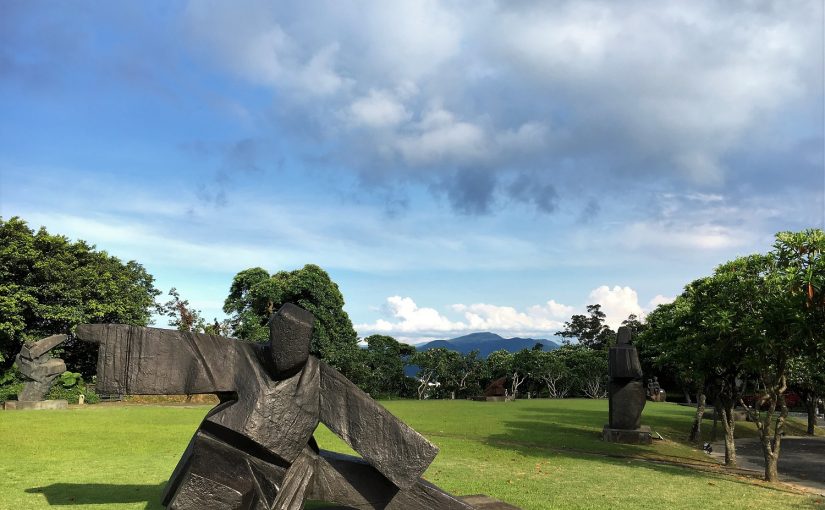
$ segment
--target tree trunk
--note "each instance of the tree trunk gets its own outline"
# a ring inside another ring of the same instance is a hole
[[[713,422],[710,441],[714,443],[717,439],[718,435],[717,436],[718,426],[719,410],[721,405],[718,396],[714,403],[714,407]]]
[[[807,412],[807,435],[815,435],[816,423],[816,414],[817,395],[811,392],[806,395],[805,403]]]
[[[705,412],[706,396],[702,391],[697,394],[697,409],[695,415],[693,424],[690,431],[689,440],[691,442],[702,442],[701,428],[704,412]]]
[[[736,467],[736,453],[734,436],[735,422],[735,417],[733,411],[733,398],[721,398],[721,415],[725,436],[725,465],[731,467]]]
[[[777,468],[778,460],[775,455],[766,455],[765,457],[766,461],[765,466],[765,480],[769,482],[777,482],[779,481]]]
[[[689,392],[687,388],[685,387],[683,387],[683,391],[686,403],[690,405],[691,403],[692,405],[692,400]]]

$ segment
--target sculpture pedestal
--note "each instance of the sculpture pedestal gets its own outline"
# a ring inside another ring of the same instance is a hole
[[[10,401],[5,401],[4,408],[6,410],[51,410],[68,409],[68,402],[65,400],[54,400],[32,401]]]
[[[609,442],[632,444],[650,444],[652,439],[650,426],[641,426],[637,429],[630,430],[609,428],[609,425],[605,425],[603,429],[603,440]]]

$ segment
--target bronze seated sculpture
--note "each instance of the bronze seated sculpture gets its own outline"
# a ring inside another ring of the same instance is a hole
[[[261,345],[219,336],[122,325],[79,325],[77,335],[80,339],[101,344],[97,366],[99,392],[125,394],[216,394],[221,402],[206,415],[164,489],[163,504],[172,510],[219,509],[301,509],[307,500],[328,502],[360,509],[469,509],[473,508],[420,478],[438,452],[437,447],[388,412],[336,370],[309,354],[314,316],[298,307],[287,303],[270,320],[270,344]],[[364,458],[360,458],[320,450],[312,434],[321,421]]]

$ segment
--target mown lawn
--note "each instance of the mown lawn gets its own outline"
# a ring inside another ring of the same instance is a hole
[[[602,443],[599,434],[608,414],[606,400],[527,400],[507,403],[459,401],[388,401],[383,405],[441,447],[441,452],[424,477],[456,494],[485,493],[527,509],[642,509],[679,508],[771,509],[824,508],[821,499],[776,486],[766,486],[751,479],[669,464],[678,461],[713,469],[714,463],[704,454],[681,442],[692,417],[691,409],[670,404],[647,404],[643,421],[666,438],[649,446],[633,446]],[[34,411],[0,412],[0,509],[41,509],[57,506],[68,509],[161,509],[158,501],[162,488],[208,406],[96,405],[62,411]],[[349,449],[324,427],[315,434],[322,447],[342,451]],[[751,424],[739,424],[739,435],[753,435]]]

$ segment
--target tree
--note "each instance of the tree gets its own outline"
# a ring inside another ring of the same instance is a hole
[[[817,404],[819,400],[825,393],[825,357],[821,353],[809,356],[797,356],[789,361],[789,385],[800,394],[806,407],[807,415],[807,435],[815,435]]]
[[[605,398],[607,394],[608,362],[607,357],[607,351],[591,349],[583,345],[564,345],[555,351],[554,351],[564,364],[571,380],[577,392],[589,398]]]
[[[782,232],[777,234],[773,252],[765,256],[755,256],[739,259],[729,264],[731,271],[759,288],[760,319],[745,348],[745,361],[757,378],[759,397],[754,406],[746,407],[759,432],[765,463],[765,480],[778,481],[777,468],[788,410],[784,397],[793,360],[801,356],[818,356],[823,345],[823,324],[825,305],[825,233],[812,229],[798,233]]]
[[[73,242],[64,236],[51,234],[43,226],[35,233],[21,218],[13,217],[6,221],[0,218],[0,369],[7,370],[24,342],[55,334],[70,333],[76,325],[83,323],[120,323],[144,326],[150,323],[151,316],[157,307],[155,299],[160,293],[154,286],[154,279],[139,263],[132,261],[124,263],[82,240]],[[62,356],[70,367],[88,377],[95,373],[97,353],[94,345],[73,340],[64,344]]]
[[[365,339],[368,347],[361,351],[365,359],[366,369],[366,376],[364,382],[358,385],[365,391],[374,396],[381,395],[396,396],[402,391],[406,378],[404,371],[405,362],[415,351],[414,347],[399,342],[392,337],[384,335],[371,335]]]
[[[587,313],[590,315],[573,315],[569,321],[565,322],[564,329],[555,333],[555,335],[563,337],[569,344],[569,339],[576,338],[580,344],[593,349],[605,349],[615,342],[616,333],[606,325],[604,323],[606,316],[601,310],[601,305],[597,304],[587,305]]]
[[[500,349],[489,354],[486,360],[487,370],[491,380],[495,380],[504,377],[510,377],[512,369],[513,354],[506,350]]]
[[[692,288],[698,283],[694,282],[679,296],[671,303],[660,305],[647,316],[645,330],[635,339],[640,357],[662,372],[670,373],[683,384],[683,388],[686,394],[690,391],[696,392],[697,408],[688,438],[692,442],[702,442],[701,430],[707,395],[707,382],[714,377],[716,370],[715,356],[710,347],[710,338],[706,336],[707,332],[698,321],[693,309],[694,304]]]
[[[188,300],[182,299],[177,289],[173,287],[168,293],[171,299],[159,307],[160,313],[169,317],[170,319],[168,324],[180,331],[204,333],[219,335],[225,335],[230,333],[230,328],[228,320],[220,322],[215,318],[212,323],[207,323],[203,318],[200,310],[192,308]]]
[[[622,326],[625,326],[631,329],[632,335],[635,338],[644,332],[646,328],[646,324],[635,314],[630,314],[627,319],[622,321]]]
[[[230,315],[230,324],[235,335],[241,338],[261,342],[268,340],[267,321],[284,303],[293,303],[313,313],[316,319],[311,346],[311,352],[348,376],[356,368],[360,354],[357,344],[357,335],[347,313],[343,310],[344,300],[338,287],[324,270],[316,265],[308,264],[301,269],[290,271],[280,271],[272,275],[262,268],[252,268],[240,272],[234,277],[229,294],[224,303],[224,311]]]
[[[798,233],[788,232],[777,233],[774,248],[777,278],[780,287],[784,288],[791,301],[791,306],[798,324],[801,355],[791,360],[789,367],[794,385],[803,396],[808,414],[808,434],[814,434],[816,421],[816,406],[820,396],[825,395],[825,258],[822,253],[825,249],[825,234],[820,229],[810,229]]]
[[[419,400],[427,399],[436,387],[440,392],[454,388],[455,374],[453,368],[457,362],[456,357],[461,357],[461,353],[443,348],[433,348],[413,354],[410,360],[411,364],[417,365],[419,369],[418,377],[419,385],[417,392]]]
[[[513,398],[517,398],[520,386],[531,377],[535,377],[538,372],[539,364],[539,354],[543,351],[534,349],[523,349],[513,354],[511,366],[511,393]]]
[[[479,382],[485,371],[485,363],[484,359],[480,357],[478,350],[472,350],[470,353],[464,354],[459,353],[461,356],[455,359],[455,364],[452,368],[455,374],[456,380],[456,393],[465,392],[472,388],[479,389]]]
[[[547,386],[549,398],[565,398],[572,388],[571,382],[570,372],[564,362],[558,354],[558,350],[552,351],[543,351],[538,353],[536,362],[535,377]]]

